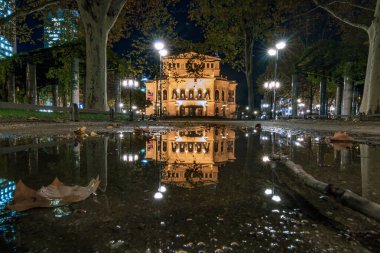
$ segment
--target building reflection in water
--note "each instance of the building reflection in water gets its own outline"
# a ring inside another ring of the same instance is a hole
[[[11,221],[16,215],[17,212],[5,209],[5,206],[9,204],[13,199],[14,194],[16,186],[16,182],[0,178],[0,211],[1,209],[0,216],[0,239],[4,240],[5,246],[0,241],[0,247],[4,250],[11,250],[8,248],[12,246],[6,246],[7,244],[12,245],[16,238],[16,230],[15,226]]]
[[[169,183],[184,187],[190,188],[198,186],[211,185],[218,182],[219,167],[224,164],[235,160],[235,143],[236,135],[234,130],[227,127],[190,127],[192,128],[183,129],[167,133],[153,139],[148,140],[146,145],[146,158],[162,162],[163,166],[161,179],[162,183]]]

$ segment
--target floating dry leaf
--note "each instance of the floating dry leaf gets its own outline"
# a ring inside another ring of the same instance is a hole
[[[14,198],[14,204],[6,207],[12,210],[19,211],[23,211],[34,208],[39,207],[54,207],[61,206],[67,204],[84,200],[90,196],[91,194],[95,193],[100,183],[99,177],[95,178],[97,179],[92,179],[87,186],[84,187],[76,185],[72,186],[67,186],[62,183],[57,177],[51,184],[36,191],[26,186],[21,180],[17,183]]]
[[[340,132],[335,132],[333,137],[330,138],[331,143],[332,142],[337,142],[335,141],[342,142],[352,142],[354,139],[351,137],[345,132],[342,132],[338,131]]]
[[[96,132],[92,131],[90,132],[90,136],[92,136],[93,137],[98,135]]]

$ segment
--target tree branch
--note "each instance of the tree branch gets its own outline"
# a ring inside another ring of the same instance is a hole
[[[107,24],[109,28],[112,28],[116,21],[127,0],[114,0],[108,11],[107,16]]]
[[[334,1],[332,2],[327,4],[327,5],[340,4],[346,4],[356,8],[358,8],[369,11],[374,12],[375,12],[375,10],[370,8],[364,7],[360,5],[350,3],[346,1]]]
[[[14,12],[6,17],[0,18],[0,26],[1,26],[14,19],[19,17],[26,16],[33,13],[44,9],[49,6],[57,4],[60,1],[56,0],[51,0],[39,6],[33,7],[28,7],[20,9],[16,12]]]
[[[355,27],[363,30],[367,32],[368,33],[369,26],[368,28],[366,25],[354,23],[337,15],[336,13],[327,7],[323,5],[319,4],[320,3],[316,0],[313,0],[314,3],[320,8],[324,10],[330,14],[335,18],[353,27]]]

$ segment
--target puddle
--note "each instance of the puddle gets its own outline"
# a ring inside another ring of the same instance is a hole
[[[286,131],[257,133],[253,130],[243,132],[237,129],[220,126],[216,127],[190,127],[153,134],[128,132],[88,138],[80,143],[69,140],[60,141],[53,138],[35,139],[3,139],[0,154],[0,247],[8,252],[362,252],[365,248],[344,235],[345,231],[337,231],[318,219],[311,218],[290,195],[289,190],[281,188],[270,166],[262,161],[263,156],[273,153],[285,153],[318,179],[347,188],[374,201],[380,202],[380,177],[379,162],[380,147],[360,144],[347,148],[337,148],[321,143],[320,137]],[[97,195],[82,202],[58,208],[47,208],[33,209],[21,214],[3,208],[12,200],[15,184],[20,179],[33,190],[50,184],[55,177],[67,185],[84,185],[99,175],[101,181]]]

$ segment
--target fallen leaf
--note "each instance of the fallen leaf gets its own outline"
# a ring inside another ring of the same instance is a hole
[[[83,126],[79,128],[74,131],[74,133],[78,135],[82,135],[85,134],[86,130],[86,128],[87,127]]]
[[[34,117],[28,117],[27,120],[34,121],[34,120],[38,120],[38,118]]]
[[[39,207],[55,207],[65,205],[70,203],[77,202],[84,200],[90,196],[91,194],[95,193],[100,183],[99,177],[95,178],[97,179],[92,179],[87,186],[84,187],[76,185],[74,186],[67,186],[62,183],[57,177],[51,184],[36,191],[26,186],[21,180],[17,183],[14,198],[14,204],[6,207],[12,210],[19,211],[23,211],[34,208]]]
[[[98,135],[96,132],[92,131],[90,132],[90,136],[92,136],[93,137]]]

